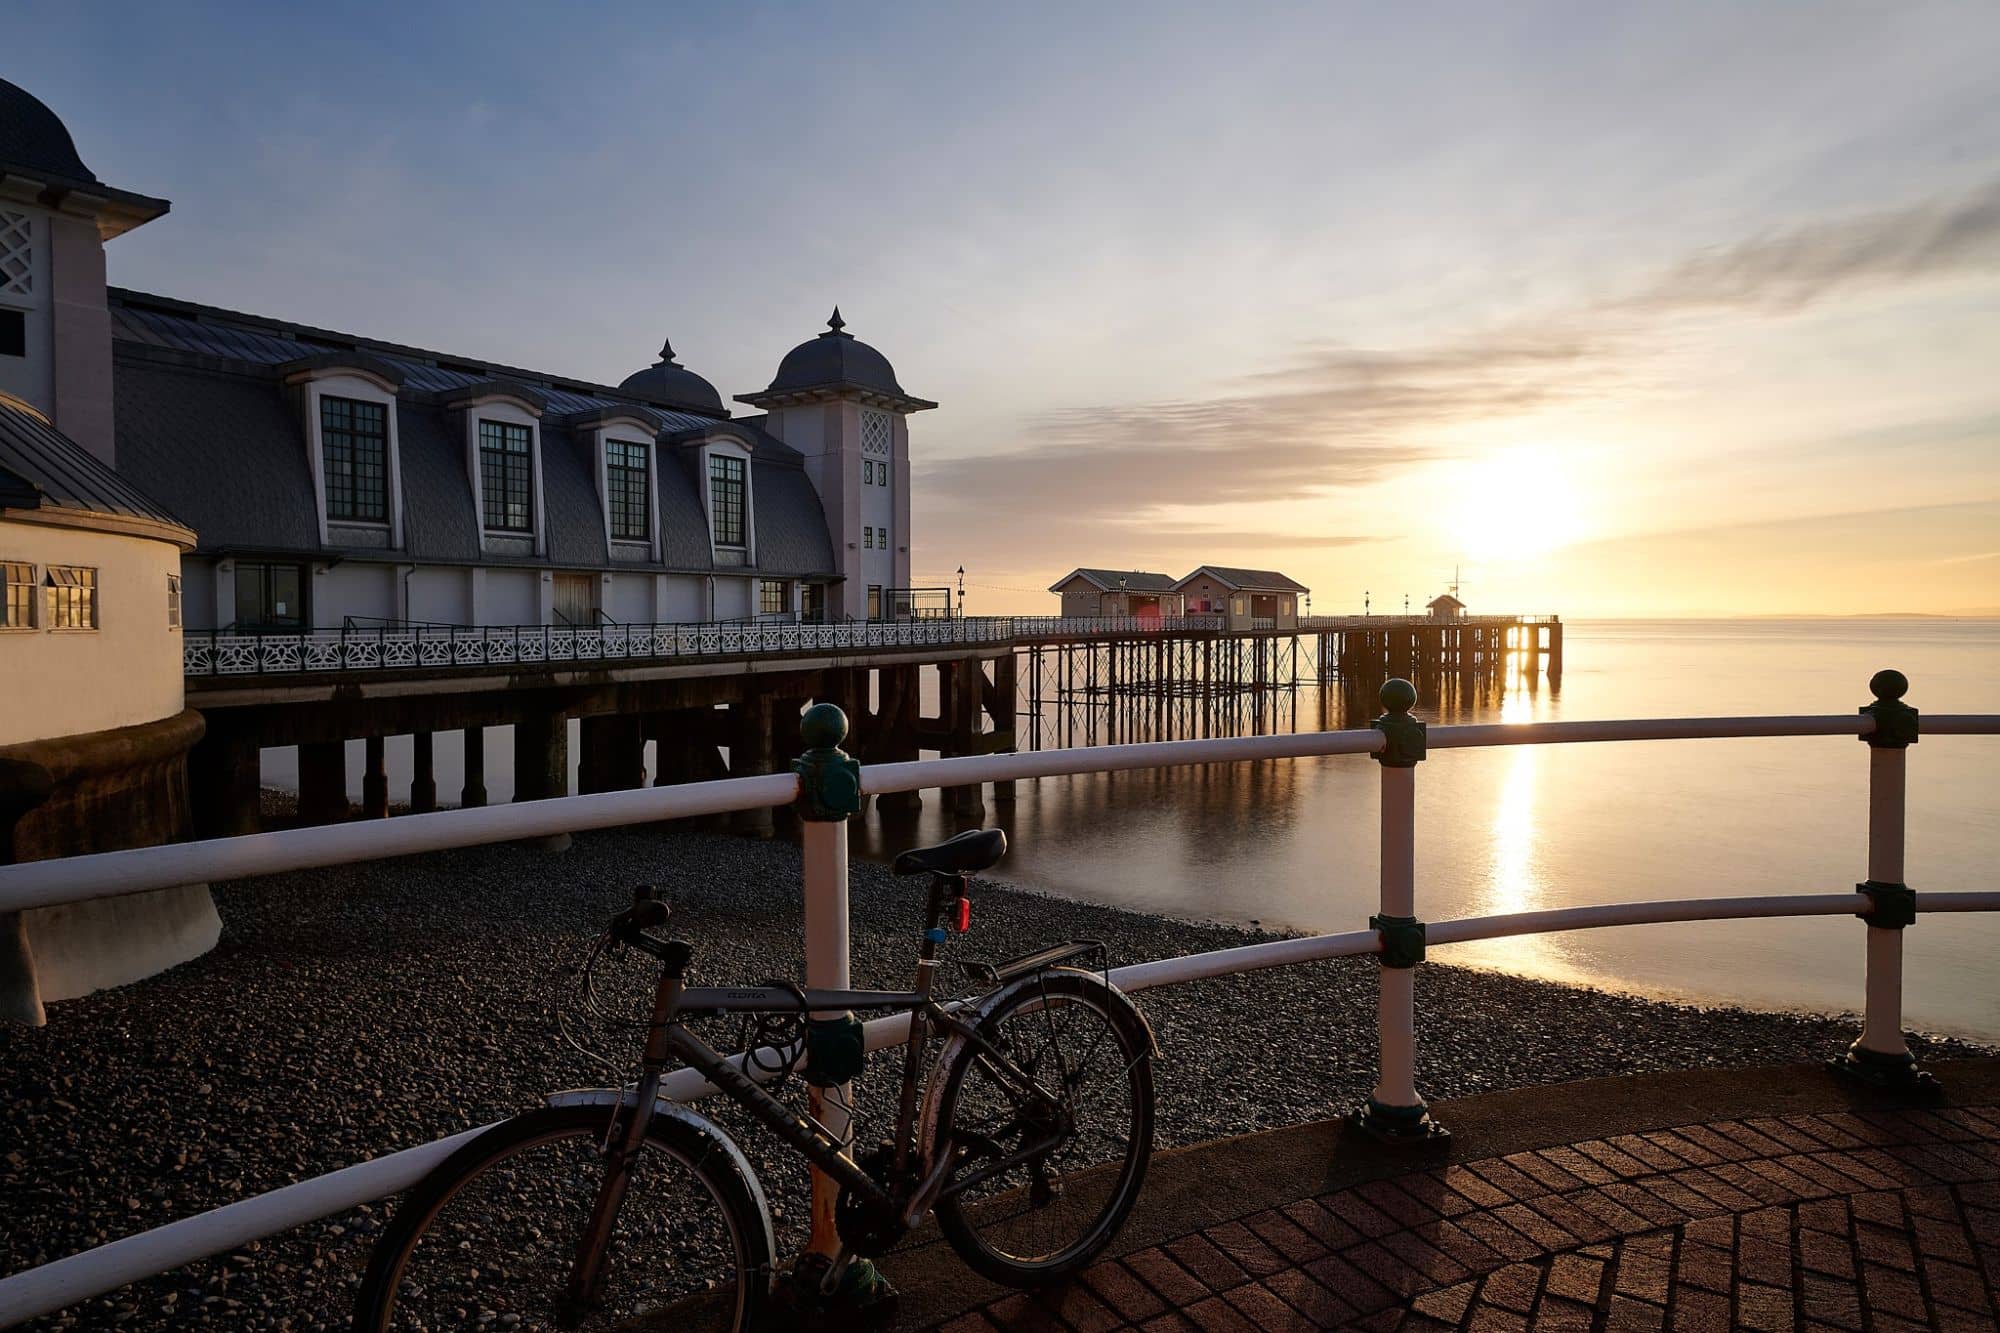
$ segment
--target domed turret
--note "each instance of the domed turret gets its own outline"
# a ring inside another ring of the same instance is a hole
[[[657,363],[626,378],[619,386],[621,390],[652,400],[701,412],[727,416],[718,391],[703,377],[679,365],[669,341],[663,341]]]
[[[0,166],[22,168],[35,175],[93,184],[98,179],[82,162],[69,131],[57,115],[31,93],[0,78]]]
[[[888,359],[876,349],[845,332],[845,322],[836,306],[825,331],[787,352],[769,386],[758,393],[738,395],[738,400],[758,407],[850,392],[882,406],[906,412],[935,407],[935,403],[913,397],[902,388]]]

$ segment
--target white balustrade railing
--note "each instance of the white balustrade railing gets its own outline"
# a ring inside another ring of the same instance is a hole
[[[964,645],[993,646],[1055,638],[1219,631],[1225,627],[1222,616],[1199,615],[1166,617],[962,617],[883,622],[804,623],[790,620],[578,626],[423,626],[277,632],[186,631],[183,636],[184,674],[192,678],[346,671],[437,669],[575,662],[644,661]]]
[[[1110,746],[870,765],[862,770],[862,793],[1222,762],[1368,754],[1381,761],[1381,909],[1364,930],[1260,942],[1193,955],[1131,963],[1110,972],[1113,982],[1132,991],[1329,958],[1379,954],[1379,1079],[1357,1122],[1385,1142],[1422,1142],[1438,1132],[1415,1085],[1414,996],[1417,966],[1427,946],[1555,931],[1679,921],[1854,915],[1865,921],[1867,974],[1863,1030],[1838,1067],[1888,1087],[1924,1088],[1901,1029],[1902,930],[1916,901],[1903,884],[1905,767],[1917,717],[1900,705],[1901,677],[1881,673],[1876,704],[1856,716],[1660,719],[1435,727],[1426,732],[1406,715],[1414,690],[1397,680],[1383,688],[1391,708],[1371,729]],[[1870,817],[1867,880],[1858,890],[1801,895],[1720,897],[1594,905],[1421,924],[1414,862],[1416,773],[1429,751],[1502,745],[1778,736],[1857,736],[1869,742]],[[799,775],[784,773],[408,816],[0,866],[0,913],[152,890],[575,831],[789,804],[801,796]],[[408,1189],[479,1129],[356,1164],[0,1279],[0,1326],[63,1308],[122,1285]],[[805,820],[802,887],[807,985],[845,986],[848,967],[847,821]],[[1925,892],[1922,913],[2000,911],[2000,891]],[[1928,735],[2000,735],[2000,715],[1953,715],[1922,719]],[[691,632],[717,644],[753,636],[819,635],[841,626],[702,627]],[[697,1072],[683,1069],[666,1079],[666,1095],[691,1101],[715,1092]],[[865,1025],[869,1050],[897,1043],[908,1019],[891,1016]],[[815,1180],[815,1219],[831,1200],[824,1181]],[[897,634],[921,632],[917,623],[866,629]],[[762,1065],[775,1071],[781,1052],[765,1051]]]

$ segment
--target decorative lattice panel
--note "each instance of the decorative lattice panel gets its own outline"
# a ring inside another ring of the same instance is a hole
[[[864,409],[861,414],[861,440],[864,453],[887,458],[891,455],[893,443],[893,417],[887,413]]]
[[[33,220],[24,214],[0,210],[0,293],[25,296],[33,294]]]

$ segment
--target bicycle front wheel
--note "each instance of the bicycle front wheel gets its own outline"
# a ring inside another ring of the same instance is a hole
[[[1151,1154],[1154,1115],[1150,1036],[1127,1000],[1096,975],[1069,969],[1052,969],[1011,983],[976,1029],[1023,1072],[1063,1102],[1058,1112],[1020,1093],[989,1056],[967,1041],[954,1044],[934,1077],[942,1079],[934,1152],[954,1153],[961,1159],[935,1211],[942,1233],[969,1267],[995,1281],[1023,1288],[1056,1281],[1083,1269],[1111,1242],[1136,1201]]]
[[[675,1333],[747,1333],[763,1312],[772,1262],[767,1221],[754,1186],[716,1136],[678,1120],[657,1116],[636,1159],[605,1255],[603,1278],[587,1309],[572,1303],[570,1280],[583,1232],[607,1169],[602,1148],[613,1111],[607,1105],[540,1108],[503,1123],[457,1150],[405,1199],[376,1245],[357,1299],[354,1328],[371,1332],[455,1329],[670,1329]]]

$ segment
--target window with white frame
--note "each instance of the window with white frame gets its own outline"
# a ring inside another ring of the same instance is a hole
[[[0,629],[34,629],[36,622],[36,568],[32,563],[14,562],[0,563],[0,583],[4,583],[4,599],[0,599]]]
[[[182,627],[182,581],[180,575],[169,573],[167,577],[167,621],[169,629],[178,629]]]
[[[481,419],[478,424],[484,528],[493,531],[528,533],[534,530],[533,495],[532,431],[527,425]]]
[[[783,580],[760,580],[759,591],[759,606],[760,614],[769,615],[778,615],[786,613],[789,609],[789,584]]]
[[[611,535],[614,539],[644,541],[650,538],[648,501],[649,483],[648,449],[642,444],[612,440],[606,442],[606,483]]]
[[[746,494],[747,486],[745,460],[733,455],[718,453],[710,456],[709,470],[714,541],[717,546],[746,547]]]
[[[48,628],[59,630],[95,630],[98,626],[97,569],[89,567],[50,566],[45,581]]]
[[[327,515],[330,521],[386,522],[388,517],[388,445],[387,414],[385,404],[332,396],[320,397],[322,448]]]

